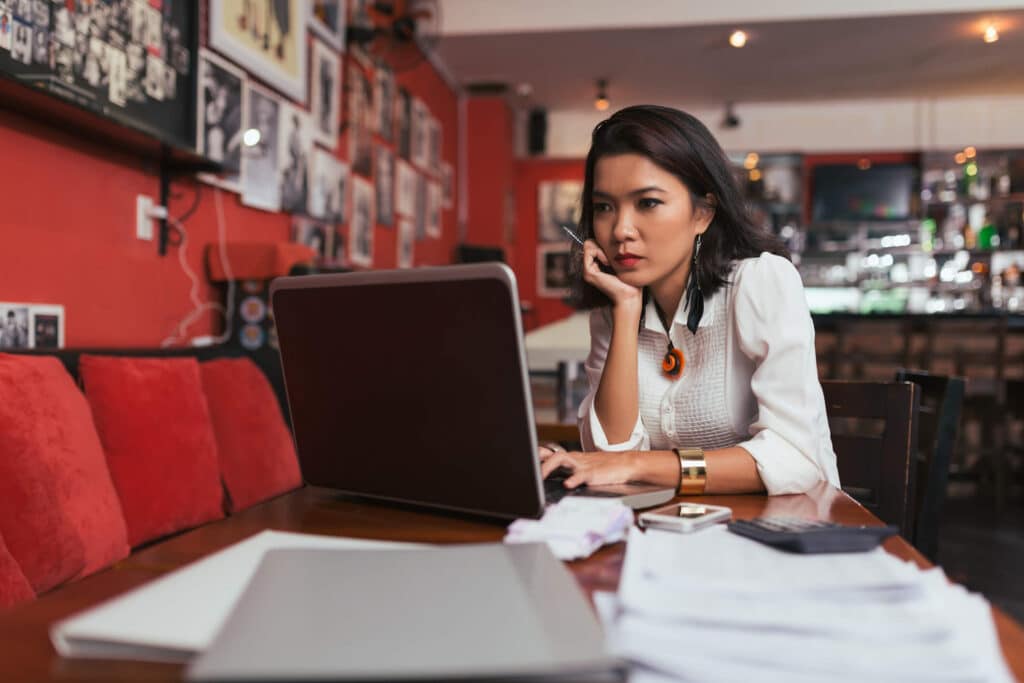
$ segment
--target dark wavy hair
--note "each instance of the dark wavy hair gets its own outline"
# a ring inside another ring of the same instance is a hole
[[[594,127],[590,150],[586,159],[581,218],[577,233],[583,239],[593,239],[593,195],[595,166],[602,157],[623,154],[640,154],[679,179],[689,190],[694,207],[704,206],[714,209],[713,220],[705,232],[694,273],[704,296],[708,297],[725,284],[735,261],[768,252],[791,258],[782,240],[756,226],[751,219],[727,157],[712,134],[698,119],[680,110],[656,105],[640,105],[622,109]],[[582,247],[573,245],[573,301],[578,308],[587,309],[610,304],[609,298],[583,280]]]

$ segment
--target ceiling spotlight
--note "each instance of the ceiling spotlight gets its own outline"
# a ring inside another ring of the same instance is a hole
[[[744,162],[744,168],[748,170],[752,170],[756,168],[759,162],[759,155],[755,152],[751,152],[746,155]]]
[[[962,152],[959,152],[954,155],[954,159],[957,164],[964,164],[967,159],[966,155]]]
[[[729,41],[730,45],[736,48],[741,48],[745,46],[748,38],[747,34],[741,30],[734,30],[729,37]]]
[[[255,128],[248,128],[243,135],[243,142],[245,146],[252,147],[258,145],[261,139],[261,134],[259,129]]]
[[[977,153],[976,148],[972,146],[969,146],[964,148],[963,152],[966,157],[971,159],[975,158]]]
[[[604,78],[597,81],[597,92],[594,104],[595,108],[599,111],[604,111],[608,109],[610,105],[610,102],[607,93],[607,82]]]
[[[985,29],[983,35],[983,39],[985,43],[993,43],[998,41],[1000,36],[996,27],[994,24],[989,24]]]

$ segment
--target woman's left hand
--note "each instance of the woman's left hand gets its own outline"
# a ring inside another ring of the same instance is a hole
[[[634,452],[578,452],[552,451],[541,447],[540,452],[542,479],[546,477],[559,467],[565,467],[573,472],[565,481],[565,487],[574,488],[584,484],[593,485],[621,484],[631,481],[635,478],[636,466]]]

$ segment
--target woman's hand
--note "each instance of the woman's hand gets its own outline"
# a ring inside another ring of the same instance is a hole
[[[642,289],[623,282],[612,270],[608,258],[596,241],[589,239],[583,245],[583,268],[584,281],[601,291],[612,301],[613,306],[618,307],[623,304],[635,304],[639,306],[642,302]],[[602,264],[607,270],[601,269]]]
[[[575,488],[583,484],[596,485],[619,484],[631,481],[635,478],[636,466],[634,453],[582,452],[569,452],[543,447],[539,449],[542,478],[545,478],[561,466],[569,469],[573,472],[564,482],[567,488]]]

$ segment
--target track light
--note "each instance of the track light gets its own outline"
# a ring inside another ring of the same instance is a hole
[[[607,86],[607,82],[604,78],[597,81],[597,92],[594,104],[595,108],[599,111],[604,111],[608,109],[610,105],[610,102],[606,92]]]

